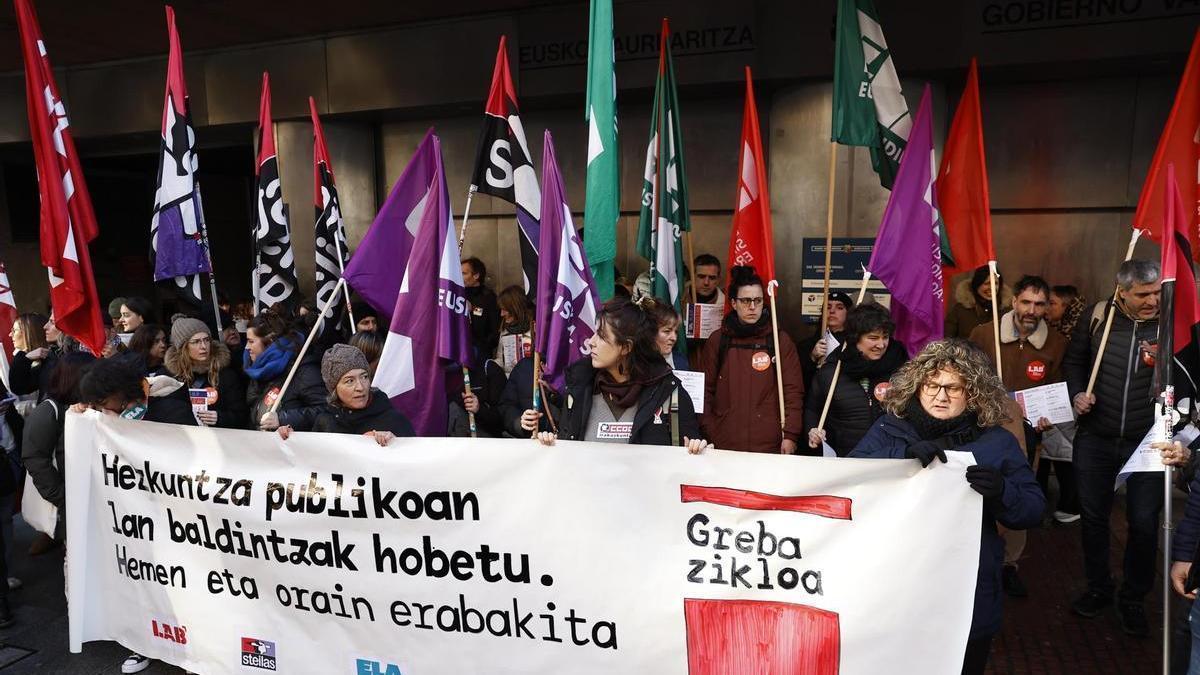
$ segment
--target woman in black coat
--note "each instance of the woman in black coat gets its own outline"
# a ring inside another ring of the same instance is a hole
[[[543,445],[553,445],[556,438],[647,445],[684,445],[693,455],[713,446],[701,438],[699,424],[691,399],[660,353],[656,344],[657,323],[643,307],[625,298],[615,298],[604,305],[599,314],[596,333],[589,340],[590,358],[575,362],[566,371],[565,405],[558,423],[558,433],[539,431],[537,438]]]
[[[370,436],[385,448],[395,437],[411,437],[415,435],[410,421],[392,406],[386,394],[377,389],[371,388],[368,361],[359,349],[344,344],[335,344],[326,351],[321,360],[321,375],[328,392],[328,404],[316,418],[312,430],[318,432],[354,434]],[[279,435],[286,440],[290,435],[291,427],[283,426],[279,428]]]
[[[806,396],[805,418],[809,448],[819,452],[822,442],[827,443],[842,458],[850,453],[884,411],[881,404],[888,387],[888,381],[894,372],[908,360],[904,344],[891,339],[895,326],[886,310],[874,303],[855,306],[847,316],[844,342],[817,372],[811,383],[811,389]],[[824,427],[818,428],[822,411],[837,370],[837,380]]]
[[[171,346],[165,353],[164,364],[170,375],[184,383],[189,390],[206,393],[206,404],[203,410],[195,413],[197,420],[204,425],[225,428],[245,428],[248,416],[244,389],[239,371],[232,365],[229,349],[221,342],[214,339],[208,326],[199,319],[185,317],[176,320],[171,329]]]
[[[285,392],[282,387],[304,340],[303,336],[292,330],[285,319],[272,310],[266,310],[253,318],[249,323],[243,361],[250,428],[271,431],[281,426],[289,426],[298,431],[310,431],[316,416],[325,409],[327,393],[320,371],[320,352],[310,349],[300,364],[292,381]],[[282,398],[275,412],[269,412],[272,406],[282,393]]]

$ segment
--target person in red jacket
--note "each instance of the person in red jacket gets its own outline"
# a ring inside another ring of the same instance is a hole
[[[700,356],[700,363],[705,374],[705,411],[701,419],[703,435],[721,449],[769,453],[796,454],[804,437],[804,387],[802,366],[793,340],[781,330],[777,344],[772,335],[772,324],[763,281],[751,267],[733,267],[728,292],[733,308],[726,316],[720,328],[709,337]],[[781,426],[776,368],[782,372],[784,407],[784,418]]]

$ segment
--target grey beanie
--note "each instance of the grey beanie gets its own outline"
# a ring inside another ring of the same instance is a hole
[[[177,350],[182,350],[188,341],[196,334],[201,333],[211,336],[210,330],[204,322],[198,319],[187,317],[182,317],[175,320],[172,324],[170,333],[171,341],[171,345]]]
[[[369,365],[365,356],[358,348],[348,345],[339,343],[332,346],[324,354],[321,361],[321,374],[327,390],[332,393],[335,389],[338,382],[347,372],[357,369],[369,370]]]

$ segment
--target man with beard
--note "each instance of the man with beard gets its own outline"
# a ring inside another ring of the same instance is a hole
[[[1036,276],[1023,276],[1015,285],[1011,311],[1000,315],[1000,353],[1003,384],[1008,391],[1013,392],[1062,381],[1062,362],[1068,342],[1058,331],[1051,329],[1045,319],[1050,297],[1050,288],[1046,281]],[[1023,552],[1026,536],[1024,530],[1004,532],[1006,548],[1002,580],[1006,592],[1013,597],[1024,597],[1029,594],[1018,574],[1017,562]],[[970,334],[970,341],[982,349],[995,362],[994,322],[989,321],[976,327]],[[1046,418],[1025,422],[1026,449],[1035,449],[1041,433],[1048,432],[1055,427]]]
[[[795,344],[785,332],[779,332],[777,344],[773,336],[769,305],[765,305],[765,284],[751,267],[733,267],[728,291],[734,308],[727,314],[720,328],[710,336],[701,353],[700,363],[705,374],[705,411],[701,419],[702,435],[720,449],[770,453],[795,454],[804,436],[804,387],[802,370]],[[776,368],[780,369],[783,384],[784,418],[781,426]]]

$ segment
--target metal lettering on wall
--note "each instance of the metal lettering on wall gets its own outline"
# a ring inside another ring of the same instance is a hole
[[[978,18],[981,33],[1016,32],[1155,20],[1169,20],[1189,16],[1200,16],[1200,0],[980,0]]]
[[[754,31],[748,23],[739,23],[729,25],[687,29],[672,33],[671,47],[674,57],[679,57],[753,51],[755,47]],[[588,41],[584,39],[521,44],[518,55],[519,64],[522,70],[532,70],[585,64],[587,59]],[[658,32],[642,32],[614,35],[614,55],[618,62],[658,58],[661,38]]]

